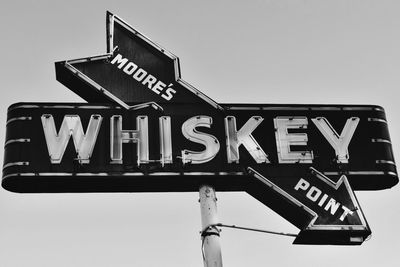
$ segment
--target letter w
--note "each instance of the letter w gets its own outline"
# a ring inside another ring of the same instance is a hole
[[[70,138],[72,136],[79,163],[88,164],[95,145],[99,130],[101,125],[102,119],[101,115],[92,115],[89,122],[86,133],[84,133],[81,121],[79,115],[65,115],[58,133],[57,132],[53,116],[49,114],[43,114],[41,118],[43,128],[51,163],[54,164],[60,164]]]

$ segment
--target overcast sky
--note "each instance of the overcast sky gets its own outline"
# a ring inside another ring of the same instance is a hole
[[[105,24],[106,9],[113,12],[135,28],[179,57],[181,62],[182,78],[218,102],[237,103],[297,103],[374,104],[383,106],[386,111],[396,159],[400,159],[400,104],[400,28],[400,1],[341,0],[263,1],[173,1],[2,1],[0,3],[0,52],[0,79],[1,83],[0,112],[0,143],[4,143],[4,137],[7,107],[14,102],[84,102],[77,96],[55,80],[54,62],[104,53],[106,49]],[[17,194],[0,189],[0,266],[12,267],[29,266],[45,267],[86,266],[202,266],[198,193],[128,194]],[[400,207],[400,185],[383,191],[355,192],[372,230],[372,238],[359,247],[309,246],[292,246],[293,238],[224,229],[221,234],[223,265],[231,267],[258,266],[398,266]],[[299,230],[245,193],[217,193],[220,222],[294,233]]]

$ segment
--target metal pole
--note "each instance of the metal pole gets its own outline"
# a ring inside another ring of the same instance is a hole
[[[204,267],[222,267],[222,259],[221,252],[219,231],[217,227],[214,225],[218,223],[217,212],[216,197],[214,188],[208,185],[204,185],[199,188],[200,200],[201,217],[202,225],[202,248]]]

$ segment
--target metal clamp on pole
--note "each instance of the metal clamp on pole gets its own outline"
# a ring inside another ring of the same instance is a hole
[[[201,233],[201,237],[203,238],[207,236],[214,235],[218,236],[219,238],[220,234],[220,230],[215,226],[217,225],[210,225],[204,229],[199,233]]]

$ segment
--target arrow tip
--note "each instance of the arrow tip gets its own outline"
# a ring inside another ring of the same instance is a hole
[[[107,10],[106,12],[106,16],[107,18],[111,16],[115,16],[114,15],[111,11]]]

